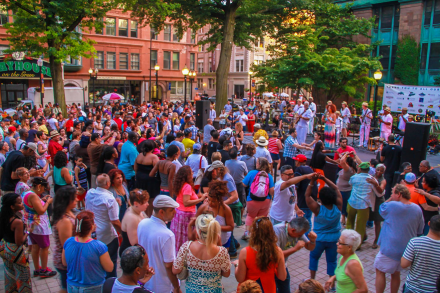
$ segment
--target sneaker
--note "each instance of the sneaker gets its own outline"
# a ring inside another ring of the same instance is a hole
[[[249,240],[250,236],[249,237],[249,232],[247,231],[245,231],[241,239],[244,240]]]
[[[53,271],[48,267],[44,270],[40,269],[39,276],[42,278],[46,278],[55,276],[58,273],[54,271]]]
[[[34,270],[33,275],[35,277],[40,276],[40,270]]]

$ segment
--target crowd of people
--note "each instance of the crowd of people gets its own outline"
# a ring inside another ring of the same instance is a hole
[[[283,99],[275,103],[259,100],[242,107],[228,102],[218,119],[213,107],[203,129],[196,128],[195,105],[169,102],[137,105],[115,103],[94,107],[87,105],[70,105],[66,119],[58,105],[46,105],[43,109],[21,110],[12,117],[4,117],[0,123],[1,204],[0,221],[0,255],[3,259],[6,292],[32,292],[31,277],[45,278],[60,276],[62,292],[132,292],[179,293],[183,280],[186,292],[223,292],[222,279],[230,276],[232,268],[238,283],[237,292],[291,292],[290,275],[304,268],[288,269],[287,263],[300,250],[309,250],[309,279],[298,285],[298,292],[368,292],[362,261],[356,253],[367,239],[367,227],[374,228],[375,236],[372,249],[378,249],[374,264],[376,272],[376,292],[385,292],[387,274],[391,276],[390,291],[396,293],[400,288],[400,273],[404,267],[410,269],[402,291],[406,293],[438,292],[440,285],[440,176],[426,160],[416,166],[400,161],[401,147],[395,144],[395,136],[384,129],[386,142],[379,159],[363,163],[346,139],[350,113],[345,101],[339,113],[333,103],[328,103],[322,119],[325,123],[324,132],[315,130],[316,106],[312,97],[297,100]],[[323,285],[315,280],[319,262],[325,251],[327,282]],[[334,164],[338,171],[337,177],[325,172],[326,164]],[[364,103],[361,121],[371,119],[371,112]],[[387,107],[380,122],[387,128]],[[239,237],[249,243],[240,251]],[[420,178],[412,172],[412,167],[419,168]],[[237,235],[239,226],[244,226],[244,235]],[[48,266],[49,257],[53,258],[54,270]],[[305,142],[308,134],[314,137],[311,143]],[[118,278],[117,265],[123,270]],[[362,129],[369,134],[369,124]],[[29,265],[29,253],[34,267]]]

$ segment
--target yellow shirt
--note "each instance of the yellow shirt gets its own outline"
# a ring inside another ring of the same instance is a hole
[[[269,137],[266,131],[262,129],[260,129],[254,134],[253,138],[253,142],[256,143],[257,140],[262,136],[266,138],[267,141],[269,138]],[[267,147],[268,146],[264,147],[267,148]]]
[[[48,130],[46,126],[47,125],[42,124],[44,125],[39,126],[38,130],[43,132],[47,135],[49,134]]]
[[[190,154],[192,154],[193,150],[193,146],[195,143],[194,141],[189,138],[184,138],[182,141],[183,144],[185,148],[185,152],[186,151],[190,150]]]

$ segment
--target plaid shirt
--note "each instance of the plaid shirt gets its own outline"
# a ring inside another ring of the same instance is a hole
[[[291,158],[295,157],[296,153],[296,147],[294,147],[294,144],[298,144],[298,142],[296,138],[294,138],[290,135],[285,141],[284,150],[284,157]]]
[[[375,197],[374,189],[373,185],[365,181],[368,178],[375,178],[367,173],[360,173],[354,175],[350,178],[349,183],[352,187],[351,195],[348,202],[352,208],[357,209],[365,209],[369,207],[374,207],[375,200],[374,202],[371,197]]]
[[[197,136],[198,132],[198,128],[197,127],[193,125],[194,126],[192,126],[187,129],[191,129],[192,135],[191,139],[195,141],[196,141]]]

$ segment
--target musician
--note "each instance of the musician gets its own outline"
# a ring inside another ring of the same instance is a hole
[[[303,107],[302,103],[302,99],[297,99],[297,103],[294,108],[293,111],[296,113],[298,113],[300,109],[304,108]]]
[[[351,113],[348,107],[347,108],[347,104],[344,100],[344,102],[342,102],[341,116],[343,120],[342,128],[341,133],[341,137],[347,137],[347,129],[350,122]]]
[[[368,144],[370,129],[371,121],[373,118],[372,111],[368,108],[368,104],[369,103],[365,102],[362,105],[362,114],[360,118],[361,122],[360,135],[360,142],[358,146],[362,148],[362,146],[366,148]]]
[[[389,107],[385,107],[384,112],[385,113],[381,116],[379,116],[380,128],[380,137],[384,139],[386,141],[388,141],[388,136],[391,134],[392,130],[393,117],[390,114],[391,111]]]
[[[316,112],[317,108],[315,103],[312,101],[314,100],[312,96],[310,96],[308,100],[309,102],[309,108],[311,111],[312,112],[312,116],[309,122],[308,130],[308,134],[313,135],[314,129],[314,117],[316,116]]]
[[[308,126],[310,120],[313,116],[311,109],[309,109],[309,102],[305,101],[303,107],[299,109],[297,120],[297,139],[299,144],[305,143],[307,134]]]
[[[402,108],[402,113],[398,114],[399,123],[398,124],[398,129],[404,133],[405,131],[407,121],[408,123],[409,117],[410,115],[407,113],[408,111],[406,107]],[[402,138],[400,144],[403,145],[404,138]]]
[[[378,112],[378,118],[381,118],[379,117],[384,115],[385,108],[387,108],[387,105],[383,105],[383,109],[379,111]]]
[[[211,105],[210,108],[211,108],[210,111],[210,118],[208,119],[212,119],[210,120],[214,121],[216,117],[216,112],[214,108],[214,105]]]

